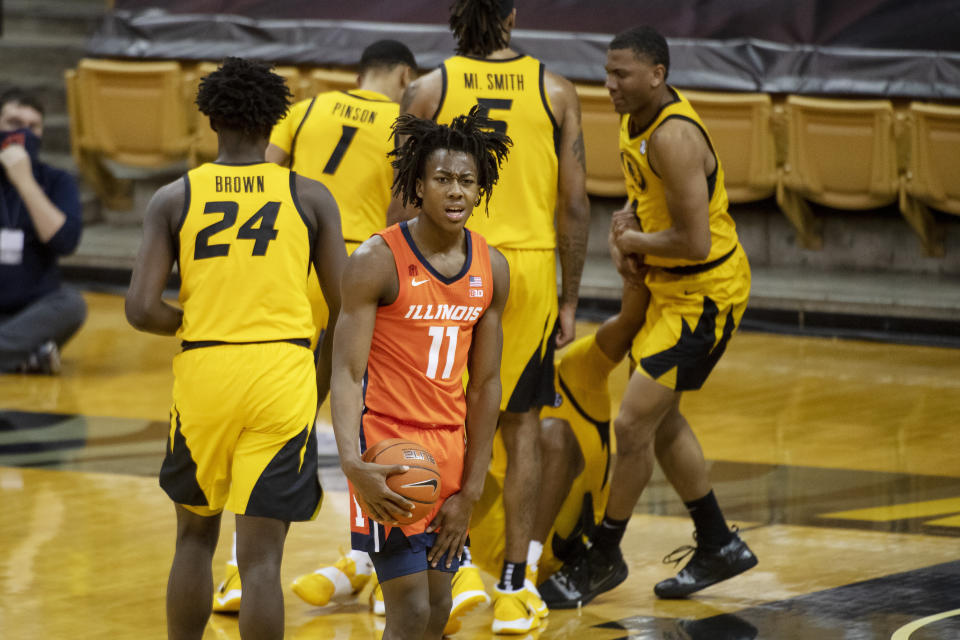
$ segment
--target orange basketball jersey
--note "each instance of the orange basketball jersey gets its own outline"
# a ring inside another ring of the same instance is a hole
[[[466,231],[466,259],[460,272],[449,279],[436,271],[417,249],[406,223],[402,222],[379,233],[393,253],[399,280],[399,294],[393,303],[379,307],[368,362],[364,399],[365,409],[421,426],[440,425],[464,425],[466,408],[462,379],[466,368],[474,327],[491,302],[493,281],[487,244],[483,237],[473,231]]]

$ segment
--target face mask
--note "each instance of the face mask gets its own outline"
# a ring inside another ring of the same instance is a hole
[[[0,151],[13,143],[23,146],[30,157],[32,163],[36,163],[38,159],[38,155],[41,143],[41,139],[28,129],[24,128],[13,131],[4,132],[0,132]]]

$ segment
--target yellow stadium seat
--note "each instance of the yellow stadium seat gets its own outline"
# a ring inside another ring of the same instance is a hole
[[[776,156],[771,121],[772,107],[769,95],[758,93],[720,93],[683,90],[683,92],[704,122],[723,165],[725,176],[725,185],[729,199],[732,203],[757,201],[774,195],[777,181]]]
[[[190,148],[189,157],[189,164],[193,167],[216,158],[218,153],[218,143],[216,133],[210,128],[208,119],[196,108],[195,102],[196,92],[201,79],[218,68],[219,63],[211,62],[203,62],[196,67],[196,81],[191,90],[190,101],[194,134]],[[292,101],[295,102],[304,98],[306,87],[298,68],[291,66],[279,66],[273,68],[273,72],[284,78],[293,96]]]
[[[355,71],[351,71],[339,69],[318,68],[308,72],[306,83],[307,89],[307,93],[306,97],[312,96],[329,91],[354,89],[358,87],[358,73]]]
[[[912,102],[907,110],[905,135],[908,145],[908,161],[903,175],[900,203],[901,211],[920,238],[928,255],[943,255],[942,232],[936,228],[929,207],[960,216],[960,118],[960,108],[926,103]]]
[[[626,188],[622,171],[618,143],[620,116],[615,112],[607,91],[603,86],[578,85],[576,90],[580,100],[582,113],[582,129],[584,139],[587,171],[586,186],[588,193],[600,196],[620,197],[626,195]]]
[[[79,167],[81,164],[81,160],[79,140],[81,136],[80,131],[81,123],[77,93],[77,72],[73,69],[67,69],[64,73],[65,89],[67,105],[67,111],[70,124],[70,142],[71,154],[75,163]]]
[[[84,59],[77,66],[76,91],[79,119],[79,148],[99,155],[121,165],[144,168],[159,168],[168,167],[186,159],[191,137],[184,93],[184,77],[177,62],[123,62],[106,60]]]
[[[897,201],[899,186],[896,147],[893,126],[893,106],[888,100],[850,100],[824,99],[790,96],[786,103],[787,161],[780,173],[777,190],[778,203],[796,227],[805,246],[817,249],[821,243],[818,230],[805,200],[840,209],[863,210],[886,206]]]

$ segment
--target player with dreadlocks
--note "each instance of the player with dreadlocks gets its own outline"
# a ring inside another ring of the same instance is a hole
[[[240,633],[243,639],[282,638],[284,622],[280,569],[285,536],[290,522],[315,518],[323,495],[317,479],[316,411],[329,389],[332,338],[327,338],[316,366],[308,344],[314,329],[306,278],[311,259],[331,311],[331,326],[339,309],[339,283],[346,258],[337,205],[324,186],[263,159],[272,126],[287,111],[290,96],[283,79],[265,65],[230,57],[201,83],[196,102],[219,137],[219,157],[158,190],[148,205],[144,221],[144,235],[126,298],[126,317],[136,329],[180,338],[183,350],[173,360],[175,378],[168,443],[159,482],[175,504],[177,519],[176,549],[167,587],[168,638],[200,639],[211,611],[212,578],[211,563],[224,507],[236,514],[237,556],[245,593],[239,614]],[[179,265],[181,309],[166,303],[161,296],[175,261]]]
[[[543,62],[510,48],[510,36],[518,18],[513,0],[453,0],[448,21],[457,42],[457,55],[445,60],[439,68],[408,85],[400,111],[446,123],[476,104],[493,122],[494,128],[509,135],[515,144],[485,216],[473,216],[467,227],[481,234],[507,258],[511,274],[511,293],[503,315],[504,353],[501,369],[503,393],[491,475],[503,484],[502,508],[485,511],[489,534],[472,536],[474,558],[489,571],[500,570],[492,629],[495,633],[525,633],[537,626],[546,609],[534,586],[541,545],[530,543],[540,484],[539,410],[554,403],[554,350],[573,341],[581,274],[585,258],[590,215],[585,186],[585,152],[581,130],[579,102],[572,82],[545,69]],[[469,566],[453,580],[458,607],[454,617],[488,599],[477,569]],[[395,200],[388,214],[388,223],[410,214]],[[561,286],[558,300],[556,266],[559,255]]]
[[[405,141],[394,151],[395,197],[420,208],[420,216],[382,230],[361,245],[349,258],[344,273],[342,315],[335,338],[331,402],[333,423],[341,464],[351,486],[350,517],[353,549],[369,552],[382,587],[386,616],[385,640],[441,638],[451,609],[451,579],[457,569],[474,504],[480,497],[490,457],[501,392],[499,373],[502,339],[500,319],[508,293],[510,275],[504,257],[477,233],[463,229],[474,208],[490,196],[511,141],[475,109],[445,125],[401,115],[393,132]],[[407,470],[404,466],[368,463],[361,460],[361,452],[390,437],[418,442],[434,455],[441,474],[440,497],[425,519],[399,526],[413,505],[386,485],[387,476]],[[461,379],[469,369],[469,381],[465,392]],[[354,496],[361,497],[367,508],[362,512]]]

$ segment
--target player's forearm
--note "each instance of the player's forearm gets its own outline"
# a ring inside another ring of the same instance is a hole
[[[705,259],[709,254],[709,240],[704,251],[703,243],[694,241],[685,233],[675,228],[670,228],[665,230],[651,233],[632,230],[624,231],[617,242],[619,248],[625,254],[638,254],[695,261]]]
[[[352,376],[348,371],[342,370],[332,375],[331,383],[331,409],[333,428],[341,465],[345,473],[349,476],[352,469],[361,463],[358,443],[362,402],[362,393],[360,381]]]
[[[561,287],[560,304],[576,304],[578,299],[580,283],[586,255],[590,222],[590,205],[584,193],[581,198],[574,198],[569,202],[561,203],[557,218],[557,242],[561,271]]]
[[[319,355],[316,366],[317,402],[318,407],[323,404],[330,390],[332,366],[333,337],[335,332],[336,322],[336,316],[331,314],[330,319],[319,346]]]
[[[125,312],[128,322],[135,328],[141,331],[163,335],[175,335],[182,323],[183,311],[161,300],[156,300],[151,303],[147,303],[133,299],[128,298],[125,303]]]
[[[495,378],[481,384],[468,383],[466,395],[467,407],[466,425],[467,441],[463,473],[460,492],[472,500],[477,500],[482,493],[484,482],[492,453],[492,443],[498,419],[501,394],[501,384],[498,375]]]

